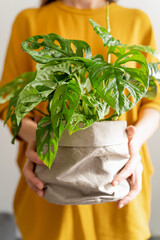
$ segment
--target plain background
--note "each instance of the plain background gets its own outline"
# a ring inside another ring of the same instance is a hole
[[[16,156],[18,148],[18,142],[14,145],[11,144],[11,136],[7,127],[4,128],[2,122],[0,122],[0,212],[12,212],[12,206],[13,198],[17,183],[20,175],[18,169],[16,165]],[[31,8],[39,6],[39,0],[11,0],[3,1],[1,0],[0,3],[0,76],[2,72],[5,55],[12,24],[16,15],[22,10],[26,8]],[[160,128],[148,142],[148,144],[154,167],[155,170],[152,179],[152,211],[150,225],[152,234],[156,236],[160,235],[159,219],[160,213],[160,209],[159,205],[160,201],[160,161],[159,157],[160,153],[160,148],[159,144],[160,140]],[[134,8],[138,8],[142,10],[147,13],[150,17],[154,28],[158,46],[160,50],[160,16],[159,18],[160,0],[119,0],[119,4],[126,7]]]

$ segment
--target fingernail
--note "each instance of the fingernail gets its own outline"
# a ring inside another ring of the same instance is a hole
[[[43,192],[41,191],[42,192],[38,192],[38,194],[41,198],[43,196]]]
[[[38,184],[38,188],[41,189],[43,189],[43,185],[42,184]]]
[[[121,203],[119,207],[120,208],[122,208],[124,205],[124,203]]]
[[[118,185],[118,181],[114,181],[116,182],[113,182],[114,186],[117,186]]]

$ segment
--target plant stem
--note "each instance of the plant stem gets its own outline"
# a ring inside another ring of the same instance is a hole
[[[109,5],[107,1],[107,14],[106,18],[107,26],[107,30],[110,34],[111,31],[109,17]],[[111,58],[110,54],[107,54],[107,63],[111,63]],[[108,48],[108,53],[109,51],[109,46]]]
[[[109,5],[107,1],[107,15],[106,19],[107,25],[107,29],[110,34],[111,31],[109,18]]]

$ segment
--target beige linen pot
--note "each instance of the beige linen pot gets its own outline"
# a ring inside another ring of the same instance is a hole
[[[35,174],[45,183],[45,193],[44,198],[48,201],[57,204],[67,205],[92,204],[103,203],[105,202],[116,201],[122,198],[128,194],[130,188],[129,183],[125,180],[117,186],[113,187],[111,183],[114,177],[121,168],[125,165],[129,158],[128,147],[128,140],[126,130],[127,125],[125,121],[104,121],[102,122],[96,122],[87,129],[77,131],[71,135],[65,130],[60,140],[57,154],[54,162],[50,170],[46,166],[38,165],[36,167]]]

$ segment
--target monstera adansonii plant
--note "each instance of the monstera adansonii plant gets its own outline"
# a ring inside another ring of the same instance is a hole
[[[22,43],[22,47],[23,51],[28,53],[37,63],[36,68],[36,72],[28,72],[21,75],[0,89],[0,103],[2,104],[9,101],[8,110],[5,123],[11,119],[14,136],[12,142],[13,144],[21,126],[22,119],[32,110],[39,110],[35,108],[39,103],[48,101],[47,112],[39,122],[36,133],[37,146],[37,152],[41,160],[50,168],[55,158],[58,147],[58,143],[64,130],[67,128],[70,134],[81,129],[87,128],[95,122],[100,121],[115,120],[122,114],[131,109],[144,97],[155,98],[157,91],[157,82],[160,82],[156,75],[159,72],[158,67],[159,62],[155,63],[147,63],[146,59],[142,53],[152,54],[160,61],[160,56],[157,50],[153,49],[149,46],[123,44],[112,36],[109,31],[92,20],[89,20],[93,28],[103,41],[104,48],[107,47],[107,54],[106,58],[108,60],[110,55],[114,55],[116,60],[112,63],[107,60],[101,55],[97,55],[93,56],[90,47],[86,42],[78,40],[71,40],[65,39],[58,35],[53,33],[46,35],[39,35],[30,37]],[[111,108],[113,114],[108,114]]]

